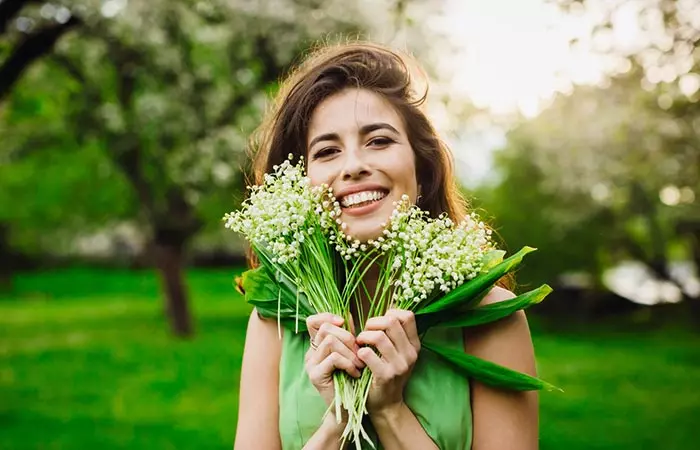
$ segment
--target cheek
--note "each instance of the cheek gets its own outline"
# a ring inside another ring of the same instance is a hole
[[[330,185],[332,181],[332,177],[328,170],[317,164],[310,162],[307,166],[307,175],[311,181],[311,185],[319,185],[325,183]]]
[[[410,153],[404,154],[402,158],[396,160],[407,162],[396,169],[397,176],[403,188],[413,200],[417,194],[418,185],[415,158],[413,151],[409,149]]]

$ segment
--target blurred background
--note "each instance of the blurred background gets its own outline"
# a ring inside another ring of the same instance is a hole
[[[700,415],[700,207],[700,3],[696,0],[467,0],[200,0],[1,0],[0,5],[0,449],[231,448],[235,433],[239,374],[248,308],[231,283],[245,268],[243,242],[222,227],[221,216],[240,205],[249,164],[244,148],[282,74],[315,43],[359,36],[411,51],[432,79],[429,112],[453,150],[459,179],[472,205],[497,231],[511,252],[526,244],[537,248],[517,274],[520,291],[548,282],[556,291],[529,313],[541,377],[565,390],[541,395],[541,449],[689,449],[697,445],[697,419]]]

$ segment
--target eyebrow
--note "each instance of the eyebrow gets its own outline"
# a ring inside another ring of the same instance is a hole
[[[361,135],[366,135],[374,131],[381,129],[386,129],[396,134],[400,134],[398,130],[390,124],[382,122],[363,125],[359,130]],[[316,137],[311,141],[309,145],[309,149],[313,147],[317,143],[321,141],[328,141],[339,140],[340,136],[336,133],[325,133],[327,134],[322,134]]]

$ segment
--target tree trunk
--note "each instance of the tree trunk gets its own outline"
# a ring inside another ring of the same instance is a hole
[[[188,305],[188,301],[183,279],[183,270],[184,249],[182,245],[155,242],[153,246],[153,252],[155,263],[159,273],[166,303],[166,310],[172,332],[179,337],[190,337],[193,333],[192,319]]]
[[[696,274],[700,275],[700,224],[697,222],[692,223],[693,228],[690,236],[691,240],[691,247]],[[700,297],[691,299],[690,303],[690,311],[693,318],[699,329],[700,329]]]
[[[0,223],[0,291],[10,292],[12,285],[13,259],[12,251],[9,244],[9,226],[3,223]]]

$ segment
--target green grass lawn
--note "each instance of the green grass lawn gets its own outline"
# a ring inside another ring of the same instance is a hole
[[[187,275],[199,334],[192,341],[176,341],[167,333],[156,279],[151,272],[102,271],[89,269],[17,276],[13,294],[0,297],[0,449],[202,449],[231,448],[235,431],[238,381],[248,308],[231,286],[232,271],[192,271]],[[696,431],[700,414],[700,335],[679,329],[631,332],[608,325],[596,331],[556,332],[532,327],[541,376],[566,391],[541,394],[541,449],[697,449]]]

